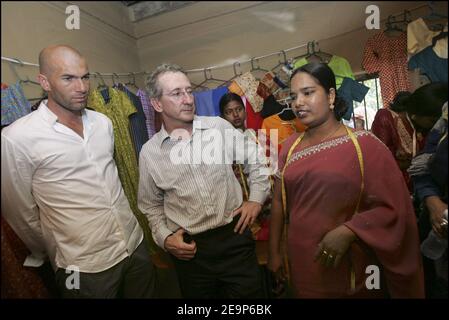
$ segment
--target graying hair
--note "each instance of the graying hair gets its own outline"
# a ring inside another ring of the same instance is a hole
[[[161,65],[157,66],[155,70],[150,74],[146,80],[146,86],[147,92],[150,98],[158,98],[162,96],[162,89],[158,82],[159,76],[167,72],[180,72],[186,75],[186,74],[181,67],[175,64],[167,63],[162,63]]]

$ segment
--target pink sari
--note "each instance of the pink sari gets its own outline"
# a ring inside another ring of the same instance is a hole
[[[358,214],[353,215],[361,188],[361,178],[359,162],[354,145],[347,135],[329,140],[317,145],[301,150],[301,145],[295,148],[284,176],[290,217],[288,229],[288,250],[292,283],[298,297],[315,298],[327,298],[384,297],[389,296],[397,298],[424,298],[424,288],[422,264],[419,246],[417,223],[408,191],[401,173],[388,149],[371,133],[359,130],[356,135],[362,150],[365,170],[365,186]],[[342,224],[346,224],[360,239],[353,244],[338,268],[326,268],[314,261],[314,254],[318,244],[327,232]],[[368,289],[365,283],[370,274],[366,268],[370,265],[378,266],[380,273],[380,289]],[[285,142],[279,157],[279,168],[283,168],[288,151],[299,134],[295,134]],[[350,280],[350,263],[354,267],[356,286],[355,291],[351,291]]]

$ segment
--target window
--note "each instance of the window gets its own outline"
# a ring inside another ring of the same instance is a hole
[[[383,106],[380,86],[379,79],[377,74],[363,74],[365,75],[358,76],[355,80],[370,88],[366,95],[363,101],[359,102],[353,101],[353,108],[354,106],[353,117],[348,121],[344,120],[345,124],[351,127],[363,128],[370,131],[372,123],[377,112]]]

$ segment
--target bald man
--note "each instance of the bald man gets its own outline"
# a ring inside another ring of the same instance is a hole
[[[68,46],[59,45],[44,48],[39,55],[40,72],[37,79],[48,95],[48,100],[44,100],[36,111],[16,121],[1,132],[1,184],[2,188],[1,213],[30,250],[32,255],[25,262],[38,267],[47,257],[55,270],[55,279],[63,298],[150,298],[154,296],[155,271],[143,239],[143,232],[132,212],[123,190],[113,158],[114,147],[112,122],[102,114],[86,109],[89,86],[89,72],[85,58],[76,50]]]

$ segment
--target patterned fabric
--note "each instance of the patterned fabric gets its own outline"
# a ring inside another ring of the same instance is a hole
[[[236,81],[232,81],[230,85],[228,86],[228,90],[231,92],[238,94],[239,96],[243,96],[244,94],[244,93],[240,87],[237,83]]]
[[[407,158],[410,162],[415,155],[421,150],[424,145],[424,140],[421,135],[415,133],[413,128],[409,122],[401,117],[396,113],[389,109],[384,108],[378,111],[372,124],[371,131],[375,135],[388,147],[399,166],[401,162],[406,160]],[[412,192],[413,188],[406,168],[402,170],[404,178],[409,188],[409,191]],[[413,145],[413,137],[415,134],[416,145]]]
[[[250,72],[248,72],[236,78],[235,80],[238,85],[242,90],[244,94],[249,101],[255,112],[259,112],[263,106],[263,99],[257,94],[257,90],[259,83]]]
[[[114,130],[114,159],[116,163],[119,175],[125,194],[128,199],[131,209],[138,220],[144,232],[146,240],[151,254],[157,251],[151,236],[151,232],[146,218],[140,211],[137,206],[138,174],[138,164],[129,129],[129,116],[136,112],[136,109],[124,93],[109,87],[110,102],[106,104],[101,94],[98,90],[92,90],[88,99],[88,105],[96,111],[105,114],[112,122]]]
[[[404,33],[396,37],[388,37],[384,32],[380,32],[369,38],[365,46],[363,57],[362,64],[366,72],[371,73],[379,73],[381,92],[384,107],[389,109],[389,106],[398,92],[403,91],[410,91],[411,89],[407,68],[407,35]]]
[[[145,122],[148,136],[149,140],[156,132],[155,127],[155,111],[152,105],[148,96],[144,90],[139,89],[136,94],[140,99],[145,116]]]
[[[1,125],[3,126],[8,125],[31,112],[31,105],[25,96],[22,89],[19,80],[17,83],[10,86],[6,88],[1,90]]]

